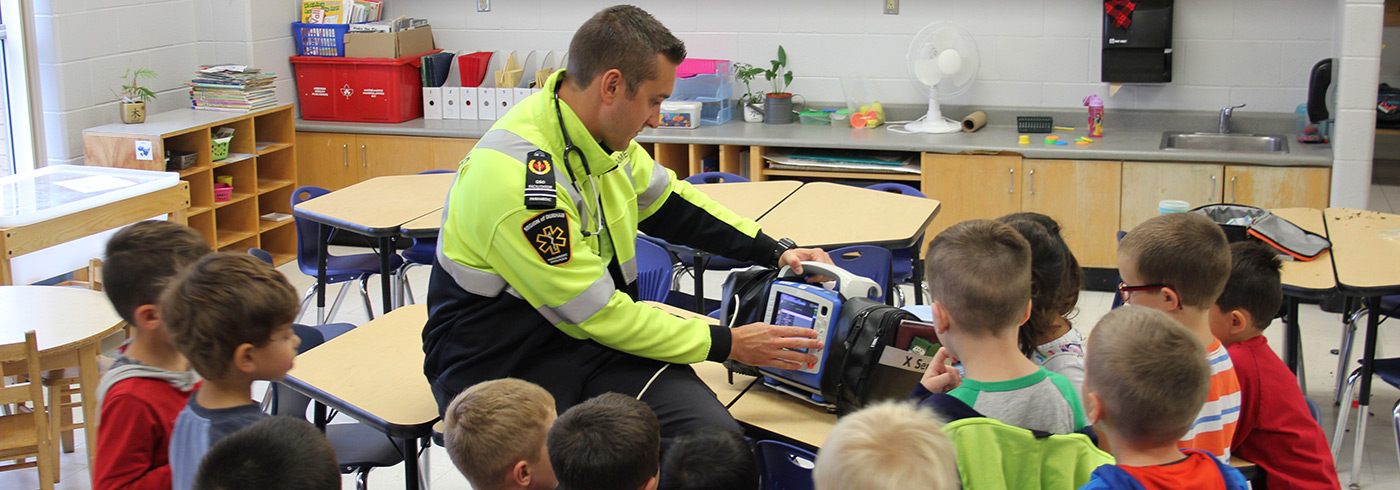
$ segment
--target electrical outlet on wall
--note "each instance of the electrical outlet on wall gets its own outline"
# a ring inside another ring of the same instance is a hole
[[[490,12],[490,0],[477,0],[477,8],[478,12]]]
[[[884,0],[884,14],[891,15],[897,15],[899,12],[899,0]]]

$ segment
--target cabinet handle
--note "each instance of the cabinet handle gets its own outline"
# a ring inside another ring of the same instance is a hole
[[[344,144],[342,147],[342,160],[343,166],[348,166],[348,144]]]
[[[1009,186],[1008,193],[1014,193],[1014,167],[1009,170]]]
[[[1034,175],[1035,171],[1033,169],[1029,171],[1028,176],[1029,178],[1028,191],[1030,195],[1034,195]]]
[[[1231,196],[1230,202],[1238,202],[1236,196],[1235,187],[1235,183],[1238,176],[1232,176],[1230,180],[1230,185],[1231,189],[1230,198]]]
[[[366,151],[366,147],[362,143],[361,148],[361,166],[363,167],[367,167],[366,162],[366,157],[365,155]]]
[[[1216,175],[1211,175],[1211,185],[1209,193],[1207,198],[1204,202],[1210,203],[1214,202],[1214,191],[1219,189],[1218,183]]]

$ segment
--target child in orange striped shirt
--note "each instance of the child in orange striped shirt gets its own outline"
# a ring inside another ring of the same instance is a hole
[[[1207,400],[1194,423],[1178,445],[1182,448],[1191,448],[1210,452],[1223,461],[1229,461],[1231,444],[1240,412],[1241,390],[1228,353],[1222,342],[1214,337],[1209,327],[1208,312],[1222,291],[1230,273],[1231,257],[1226,237],[1220,227],[1204,215],[1193,213],[1173,213],[1152,218],[1131,230],[1120,243],[1118,257],[1119,272],[1123,282],[1118,286],[1123,302],[1162,310],[1196,334],[1203,343],[1211,374]]]

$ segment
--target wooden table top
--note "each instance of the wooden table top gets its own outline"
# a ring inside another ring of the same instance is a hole
[[[1282,283],[1286,289],[1320,293],[1331,292],[1336,286],[1336,277],[1330,251],[1322,256],[1310,261],[1284,261],[1281,273]],[[1289,221],[1308,231],[1324,236],[1328,236],[1326,227],[1323,222],[1323,213],[1320,209],[1306,208],[1284,208],[1271,210],[1272,213]]]
[[[388,176],[373,178],[302,203],[294,207],[294,215],[332,226],[372,236],[391,236],[399,234],[403,224],[443,208],[455,174],[438,174]]]
[[[758,221],[765,233],[773,237],[789,237],[800,246],[834,248],[850,245],[868,244],[892,248],[912,247],[939,210],[940,201],[826,182],[812,182],[804,185]]]
[[[414,437],[423,437],[439,417],[438,409],[429,384],[422,370],[424,358],[422,332],[427,319],[427,306],[422,304],[401,307],[330,340],[298,356],[292,369],[287,375],[286,384],[363,422],[386,432],[402,431],[415,433]]]
[[[0,286],[0,344],[24,342],[24,331],[35,330],[40,351],[62,350],[77,347],[88,342],[96,341],[116,332],[124,323],[112,306],[104,293],[83,288],[52,286]]]
[[[779,180],[777,181],[721,183],[717,184],[702,184],[694,186],[715,201],[742,217],[758,220],[804,184],[798,181]]]
[[[1324,212],[1327,231],[1332,244],[1332,255],[1339,287],[1361,294],[1392,294],[1400,291],[1400,260],[1395,259],[1400,256],[1400,215],[1344,208],[1327,208]]]
[[[401,232],[404,236],[417,238],[424,237],[434,237],[438,235],[442,224],[443,213],[443,209],[438,209],[406,223],[401,226]]]

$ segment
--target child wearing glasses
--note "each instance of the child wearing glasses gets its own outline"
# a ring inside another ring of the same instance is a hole
[[[1137,226],[1124,237],[1119,246],[1118,265],[1122,282],[1118,289],[1124,303],[1149,307],[1163,311],[1186,327],[1202,341],[1211,373],[1207,400],[1189,431],[1179,441],[1179,447],[1197,449],[1210,452],[1222,461],[1229,462],[1231,443],[1239,416],[1241,398],[1240,387],[1227,349],[1212,333],[1207,314],[1223,290],[1231,271],[1231,254],[1225,235],[1218,225],[1203,215],[1194,213],[1173,213],[1154,217]]]

